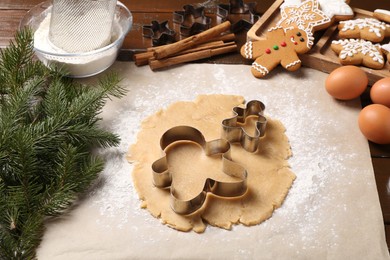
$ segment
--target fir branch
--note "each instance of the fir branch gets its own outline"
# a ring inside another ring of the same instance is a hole
[[[32,33],[28,30],[23,30],[16,35],[15,40],[8,48],[0,52],[0,259],[28,259],[35,258],[35,251],[41,240],[44,228],[43,221],[48,216],[58,216],[70,207],[79,193],[86,190],[104,168],[104,161],[90,152],[94,149],[114,146],[119,143],[119,136],[98,127],[100,113],[110,95],[119,98],[124,95],[124,90],[119,84],[120,80],[116,74],[108,74],[95,86],[84,85],[66,77],[61,69],[53,68],[49,69],[33,58]]]
[[[48,71],[43,64],[33,59],[34,53],[32,43],[33,34],[31,30],[23,30],[15,35],[15,40],[10,42],[9,48],[0,50],[0,82],[5,82],[9,83],[0,87],[0,96],[13,93],[19,89],[28,80],[36,76],[40,76]]]

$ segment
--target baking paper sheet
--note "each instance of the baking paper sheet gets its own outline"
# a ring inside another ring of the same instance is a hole
[[[147,67],[135,67],[133,63],[117,62],[112,69],[117,70],[123,78],[122,84],[128,89],[127,97],[110,101],[103,110],[103,127],[119,134],[123,140],[118,147],[99,151],[107,160],[106,167],[96,185],[83,196],[69,212],[58,219],[47,222],[44,237],[38,252],[38,259],[247,259],[347,259],[389,259],[384,233],[384,226],[367,142],[358,129],[357,118],[360,108],[359,100],[344,102],[334,100],[325,91],[324,84],[327,74],[307,68],[292,73],[279,69],[273,71],[267,79],[256,79],[251,75],[249,65],[189,64],[154,73]],[[248,227],[237,225],[230,231],[209,226],[203,234],[179,232],[164,225],[145,210],[140,208],[140,202],[132,184],[131,176],[132,166],[125,159],[129,146],[136,141],[136,136],[143,118],[174,102],[182,100],[193,101],[198,94],[215,94],[243,95],[247,100],[258,99],[266,104],[266,115],[279,120],[285,125],[294,156],[288,161],[297,177],[282,207],[276,210],[273,217],[259,225]]]

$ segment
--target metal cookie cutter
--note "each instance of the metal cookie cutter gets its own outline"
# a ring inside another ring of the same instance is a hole
[[[228,20],[232,22],[231,31],[236,33],[244,29],[248,31],[259,18],[259,16],[256,12],[256,8],[257,2],[248,3],[244,3],[243,0],[230,0],[228,4],[219,4],[217,10],[217,17],[222,20],[222,22]],[[239,17],[239,21],[231,21],[233,20],[238,20],[232,18]]]
[[[226,119],[222,121],[222,137],[233,143],[236,142],[240,142],[242,147],[249,152],[256,152],[258,148],[260,137],[264,136],[266,127],[267,119],[263,114],[265,109],[265,105],[260,101],[256,100],[252,100],[246,104],[246,108],[234,107],[233,109],[234,117]],[[249,135],[241,125],[240,127],[240,123],[245,123],[246,118],[250,116],[257,116],[258,118],[256,123],[255,132],[253,136]]]
[[[162,21],[164,22],[160,23],[157,21],[153,20],[150,25],[143,25],[142,27],[142,31],[143,37],[150,38],[152,39],[152,45],[155,46],[159,46],[175,42],[176,41],[175,36],[176,36],[176,32],[175,31],[170,29],[168,23],[168,21]]]
[[[184,11],[174,11],[173,16],[173,22],[179,24],[180,24],[180,34],[186,37],[197,34],[210,28],[211,18],[206,16],[204,10],[204,6],[198,7],[193,6],[195,5],[184,5],[183,8]]]
[[[205,201],[207,193],[210,192],[217,196],[226,197],[238,197],[244,195],[247,190],[247,172],[245,168],[232,161],[230,151],[230,143],[224,139],[218,139],[206,142],[202,133],[195,128],[188,126],[176,126],[166,131],[162,136],[160,140],[160,146],[163,151],[171,144],[178,141],[191,141],[200,145],[207,156],[222,154],[222,169],[224,173],[230,176],[240,179],[234,182],[223,182],[208,178],[205,181],[204,187],[200,193],[190,200],[181,200],[176,197],[177,192],[172,184],[172,176],[170,172],[166,154],[161,158],[155,161],[152,165],[154,185],[159,188],[170,188],[171,198],[171,207],[176,213],[186,215],[194,212],[201,208]]]

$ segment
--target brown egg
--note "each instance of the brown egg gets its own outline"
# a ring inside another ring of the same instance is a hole
[[[363,93],[367,86],[368,82],[368,78],[365,72],[361,69],[355,66],[349,65],[340,67],[332,71],[327,78],[325,82],[325,87],[328,93],[333,97],[337,99],[344,100],[348,100],[353,99],[359,97]]]
[[[385,106],[390,107],[390,77],[387,77],[375,82],[370,91],[370,96],[373,103],[385,105]]]
[[[369,140],[376,143],[381,144],[390,144],[390,109],[384,105],[378,104],[371,104],[362,109],[359,115],[358,120],[359,127],[364,136]]]

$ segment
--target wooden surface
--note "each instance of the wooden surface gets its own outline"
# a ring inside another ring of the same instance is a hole
[[[168,19],[170,28],[174,28],[172,21],[172,15],[174,11],[181,11],[184,4],[195,4],[196,2],[188,0],[180,0],[172,1],[164,0],[158,1],[154,0],[123,0],[122,2],[130,9],[133,14],[134,22],[131,32],[126,37],[123,47],[124,50],[119,57],[122,60],[128,60],[132,58],[133,51],[139,50],[151,46],[151,41],[142,36],[142,25],[150,24],[152,20],[163,21]],[[386,232],[388,245],[390,249],[390,145],[378,145],[370,143],[373,166],[377,183],[378,193],[382,209]],[[30,8],[43,1],[39,0],[0,0],[0,47],[6,47],[18,28],[20,20]],[[378,8],[390,10],[390,1],[376,0],[372,1],[362,0],[351,0],[350,5],[354,7],[372,11]],[[228,55],[210,60],[206,60],[206,62],[235,63],[249,63],[236,54]],[[210,17],[215,17],[216,4],[221,3],[228,3],[228,0],[220,1],[206,1],[206,11]],[[264,13],[271,5],[274,1],[266,0],[257,0],[258,4],[257,9],[258,13]],[[367,90],[361,97],[363,106],[367,105],[371,102]],[[245,32],[238,33],[238,44],[243,44],[245,37]]]

